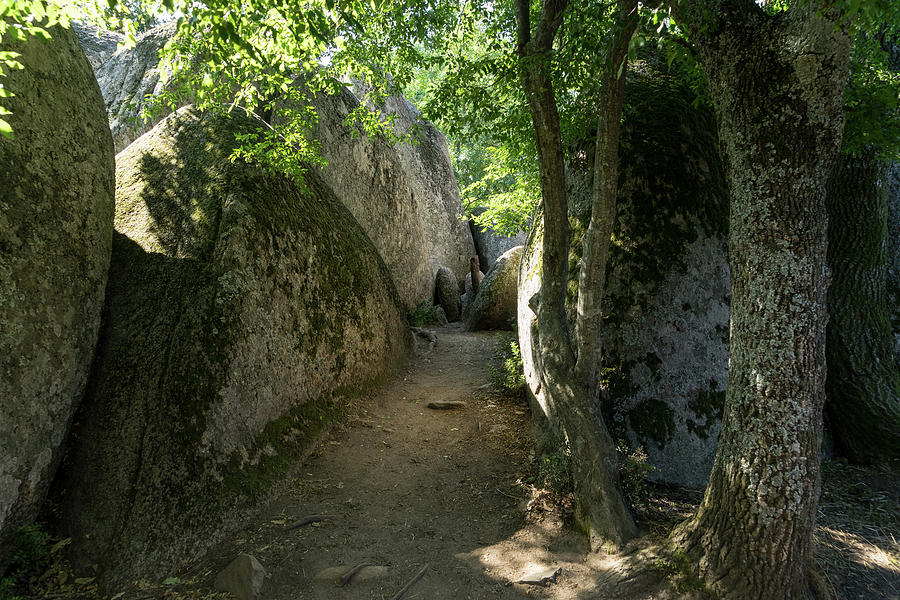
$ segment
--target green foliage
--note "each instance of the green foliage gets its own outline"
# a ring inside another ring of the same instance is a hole
[[[16,600],[19,588],[28,581],[29,576],[43,569],[48,565],[51,552],[50,537],[37,523],[22,528],[14,535],[13,542],[14,549],[9,557],[10,561],[6,577],[0,580],[0,600]]]
[[[488,366],[492,384],[498,389],[519,396],[524,394],[526,384],[523,364],[518,343],[517,333],[504,333],[499,336],[499,343],[501,351],[502,365],[499,369],[492,366]]]
[[[646,479],[656,469],[649,461],[647,454],[641,446],[633,450],[625,440],[620,439],[617,445],[617,449],[620,457],[619,472],[620,484],[624,495],[632,506],[639,506],[646,505],[650,492]]]
[[[415,327],[423,327],[431,325],[435,325],[439,323],[437,307],[426,301],[422,301],[412,310],[407,314],[408,322]]]
[[[574,490],[574,482],[572,474],[571,461],[572,459],[568,449],[563,449],[543,457],[538,466],[538,484],[559,494],[571,494]]]

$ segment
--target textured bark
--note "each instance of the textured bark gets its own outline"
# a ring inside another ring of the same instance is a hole
[[[578,281],[577,316],[578,376],[590,390],[599,390],[602,364],[602,322],[601,305],[604,294],[610,243],[615,221],[619,174],[619,145],[626,76],[628,45],[637,25],[637,0],[620,0],[617,4],[617,19],[621,27],[613,35],[612,46],[604,71],[601,83],[593,185],[591,217],[583,244],[583,259]]]
[[[600,415],[590,409],[595,390],[577,375],[575,347],[567,329],[565,310],[569,249],[569,229],[563,152],[558,113],[551,80],[549,55],[566,6],[566,0],[545,0],[540,19],[532,31],[528,0],[517,0],[516,5],[518,48],[521,80],[532,116],[536,136],[541,183],[544,232],[540,293],[530,302],[537,315],[537,333],[535,337],[542,356],[541,381],[560,409],[558,413],[572,453],[576,498],[579,516],[591,540],[592,549],[604,544],[620,545],[635,535],[637,530],[619,489],[615,446]]]
[[[777,599],[809,598],[808,566],[811,559],[811,540],[820,488],[819,457],[824,400],[826,301],[827,288],[825,174],[830,172],[842,133],[842,95],[847,76],[849,37],[814,2],[771,17],[749,0],[710,1],[689,3],[679,15],[698,45],[716,109],[731,198],[729,253],[732,282],[730,363],[723,425],[710,482],[697,515],[678,530],[674,540],[696,563],[702,576],[715,591],[728,598]]]
[[[843,154],[828,183],[828,262],[833,274],[828,301],[830,320],[827,332],[827,412],[831,428],[840,451],[856,463],[872,463],[900,457],[900,370],[894,350],[887,294],[888,194],[886,165],[868,157],[854,158]]]

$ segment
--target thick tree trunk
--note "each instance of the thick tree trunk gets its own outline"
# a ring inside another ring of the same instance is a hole
[[[900,367],[895,356],[887,295],[888,194],[887,165],[868,157],[854,158],[843,154],[830,178],[828,186],[828,262],[833,274],[828,301],[830,319],[827,332],[827,414],[838,448],[851,460],[862,464],[900,458]]]
[[[537,316],[536,343],[542,356],[541,382],[553,399],[572,454],[573,472],[579,517],[590,537],[592,549],[604,544],[621,545],[638,532],[618,487],[618,464],[615,446],[600,416],[591,411],[591,389],[576,375],[576,355],[566,322],[566,286],[568,277],[569,229],[565,181],[564,158],[557,107],[550,72],[549,55],[566,6],[566,0],[545,0],[540,19],[532,32],[528,0],[517,0],[516,7],[521,80],[532,116],[536,136],[541,182],[544,232],[540,293],[530,302]]]
[[[755,3],[742,0],[692,2],[682,16],[698,44],[716,110],[731,196],[729,248],[732,288],[730,360],[724,418],[711,478],[697,515],[679,528],[673,541],[695,560],[704,579],[724,597],[745,599],[809,599],[808,577],[812,534],[820,488],[819,458],[824,400],[826,301],[827,286],[825,184],[840,143],[842,128],[842,93],[847,77],[849,38],[811,2],[774,17],[766,15]]]

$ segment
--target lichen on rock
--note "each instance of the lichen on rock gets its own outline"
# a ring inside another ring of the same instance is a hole
[[[692,91],[646,64],[639,64],[631,71],[626,88],[626,111],[623,137],[617,218],[611,245],[604,302],[603,371],[610,402],[598,407],[615,438],[625,438],[634,446],[644,446],[655,469],[652,478],[689,486],[703,487],[711,469],[720,423],[720,413],[707,409],[710,390],[724,390],[727,371],[730,286],[727,253],[728,196],[717,148],[715,123],[710,110],[691,107]],[[538,216],[523,259],[519,295],[519,337],[528,386],[542,410],[552,413],[552,400],[544,397],[539,380],[539,362],[531,330],[534,315],[526,304],[540,288],[540,225]],[[572,238],[568,295],[570,323],[574,327],[574,307],[582,239],[589,219],[592,168],[572,161],[567,174]],[[584,155],[594,156],[590,147]]]
[[[388,375],[406,354],[408,343],[404,313],[383,261],[359,226],[315,172],[309,172],[304,191],[286,180],[240,161],[228,161],[235,135],[259,124],[249,117],[202,115],[188,106],[169,116],[118,156],[116,234],[101,340],[78,428],[57,488],[63,527],[73,539],[74,554],[80,564],[101,564],[109,581],[137,577],[196,555],[213,543],[287,471],[320,430],[340,414],[343,396],[359,393]]]
[[[472,302],[468,304],[464,316],[466,329],[470,331],[485,329],[511,329],[511,325],[515,322],[517,313],[517,294],[519,267],[523,252],[523,246],[518,246],[507,251],[497,260],[482,280]]]
[[[33,36],[26,42],[10,43],[7,35],[0,50],[19,52],[23,69],[7,70],[2,83],[14,95],[1,99],[11,114],[4,116],[14,129],[14,138],[0,137],[0,574],[4,569],[14,531],[35,519],[57,465],[61,447],[86,384],[99,325],[111,249],[114,191],[114,155],[101,95],[86,58],[71,31],[55,26],[48,41]]]

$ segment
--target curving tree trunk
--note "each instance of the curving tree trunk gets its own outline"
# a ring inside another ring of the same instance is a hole
[[[637,529],[618,486],[618,460],[614,443],[600,415],[591,409],[600,387],[595,372],[599,365],[599,337],[588,340],[587,336],[599,332],[599,304],[603,291],[586,299],[579,293],[577,326],[583,343],[576,344],[570,335],[566,321],[566,294],[569,253],[569,228],[563,151],[558,112],[551,79],[550,60],[554,39],[563,19],[567,0],[545,0],[538,23],[532,29],[529,0],[516,0],[518,48],[521,80],[532,116],[537,144],[541,182],[544,232],[540,292],[529,302],[537,317],[535,341],[541,355],[541,383],[558,408],[558,415],[572,454],[574,484],[579,518],[589,535],[593,549],[608,543],[617,547],[636,535]],[[621,115],[624,67],[620,71],[634,26],[619,33],[614,46],[625,49],[612,56],[605,70],[603,108],[616,112],[600,123],[597,156],[598,172],[612,188],[612,193],[595,196],[594,211],[587,239],[592,240],[583,268],[602,284],[605,277],[606,254],[615,212],[615,193],[617,182],[618,125]],[[625,0],[619,3],[620,13],[631,15],[626,6],[636,7],[636,2]],[[614,164],[610,165],[607,154],[610,147]],[[583,361],[576,352],[586,347]],[[584,315],[594,320],[583,321]]]
[[[828,301],[830,319],[827,332],[827,415],[838,449],[855,463],[872,463],[900,457],[900,364],[894,350],[887,294],[888,255],[886,251],[889,239],[887,165],[870,156],[854,157],[842,155],[829,180],[827,205],[829,218],[828,241],[828,262],[833,274]]]
[[[712,589],[729,599],[810,599],[808,576],[813,528],[820,489],[819,459],[824,401],[827,267],[826,250],[825,174],[830,173],[842,136],[842,96],[848,72],[849,37],[820,2],[800,3],[777,16],[768,15],[752,0],[697,0],[679,5],[679,15],[698,47],[715,106],[730,192],[729,256],[732,286],[730,360],[723,426],[709,483],[698,513],[676,531],[673,542],[691,557]]]

